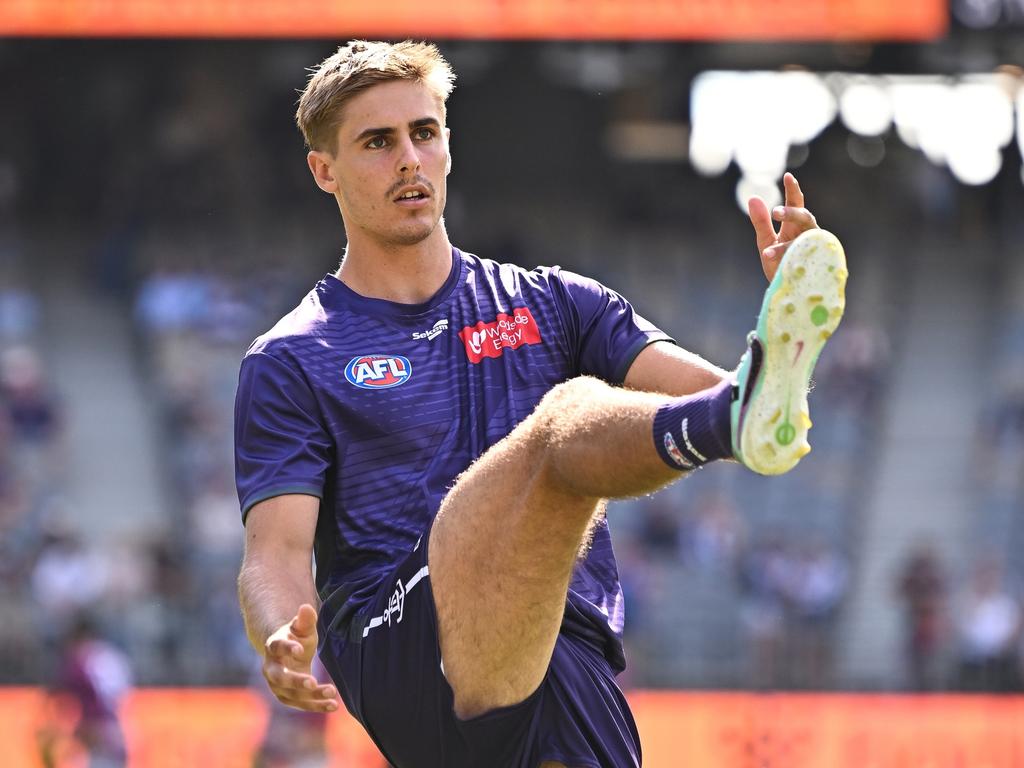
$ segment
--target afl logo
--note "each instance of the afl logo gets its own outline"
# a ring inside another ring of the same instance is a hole
[[[411,376],[412,369],[410,361],[406,357],[400,356],[378,355],[364,355],[352,359],[345,368],[345,376],[347,381],[359,388],[368,389],[379,389],[395,387],[405,383]]]

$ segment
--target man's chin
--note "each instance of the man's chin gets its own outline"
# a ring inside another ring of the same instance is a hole
[[[389,239],[394,245],[403,246],[411,246],[419,244],[429,238],[433,233],[437,226],[436,222],[428,226],[423,226],[395,231],[389,234]]]

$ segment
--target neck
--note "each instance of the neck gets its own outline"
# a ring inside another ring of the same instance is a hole
[[[449,276],[452,262],[452,247],[441,221],[427,239],[413,245],[387,245],[350,238],[343,261],[335,276],[355,292],[369,298],[376,298],[406,304],[419,304],[427,301],[436,294]]]

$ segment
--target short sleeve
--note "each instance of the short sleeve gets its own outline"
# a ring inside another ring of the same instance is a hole
[[[332,442],[323,423],[319,407],[305,379],[289,366],[267,353],[249,353],[242,362],[235,404],[235,457],[236,483],[243,519],[253,505],[268,498],[289,493],[301,493],[322,497],[326,474],[330,462]]]
[[[669,336],[636,312],[624,297],[596,281],[573,272],[556,268],[552,273],[552,278],[570,334],[576,336],[578,351],[578,373],[597,377],[614,384],[621,384],[637,355],[649,344],[656,341],[673,341]]]

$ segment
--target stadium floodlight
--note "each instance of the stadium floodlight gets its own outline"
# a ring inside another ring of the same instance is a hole
[[[983,78],[969,78],[955,87],[954,94],[953,114],[961,117],[965,122],[965,127],[971,132],[971,137],[1002,148],[1008,145],[1013,138],[1014,124],[1014,105],[1002,84],[996,80],[998,76],[987,75]]]
[[[864,78],[847,85],[839,100],[840,117],[848,129],[862,136],[880,136],[891,127],[893,119],[893,107],[888,89],[876,78]]]
[[[745,176],[738,181],[736,188],[736,202],[742,212],[747,214],[747,201],[753,196],[758,196],[764,199],[769,208],[773,207],[782,203],[783,199],[777,182],[777,178],[769,176]]]
[[[1017,140],[1021,156],[1024,157],[1024,85],[1018,89],[1017,96]],[[1022,174],[1024,174],[1024,165],[1022,165]]]
[[[808,144],[835,120],[837,109],[836,98],[824,80],[812,72],[788,71],[776,74],[774,86],[779,95],[779,101],[790,106],[783,113],[782,117],[787,120],[789,144]]]
[[[736,132],[740,129],[743,112],[742,73],[709,71],[697,75],[691,87],[690,106],[692,128],[690,140],[689,153],[691,163],[696,170],[706,176],[719,175],[727,169],[734,156]]]
[[[942,76],[905,76],[889,76],[887,80],[893,107],[893,117],[897,132],[901,140],[911,148],[920,149],[919,135],[922,121],[929,112],[931,103],[941,96],[941,87],[946,83]]]
[[[916,111],[912,116],[917,132],[919,147],[932,163],[940,166],[946,162],[948,150],[952,143],[950,136],[952,132],[950,124],[953,86],[947,83],[940,84],[924,84],[921,90],[921,100],[915,105]]]
[[[991,181],[998,173],[1002,164],[1002,157],[998,148],[990,145],[983,145],[964,142],[956,144],[949,153],[947,160],[948,166],[957,179],[968,185],[983,185]]]
[[[784,172],[791,146],[805,146],[835,119],[837,113],[852,135],[847,147],[852,161],[869,168],[881,163],[886,151],[882,137],[895,124],[896,133],[908,146],[921,150],[932,163],[947,166],[960,182],[973,185],[985,184],[996,176],[1002,164],[1002,151],[1014,138],[1014,110],[1017,114],[1016,137],[1024,155],[1024,90],[1018,78],[1003,72],[959,76],[921,75],[870,76],[837,72],[823,75],[805,72],[709,72],[697,75],[691,95],[690,161],[702,175],[720,175],[734,159],[744,176],[737,188],[738,200],[766,179],[777,182]],[[776,109],[778,102],[788,105],[784,111]]]
[[[690,134],[689,149],[689,157],[692,167],[704,176],[716,176],[725,172],[732,160],[733,154],[731,141],[723,141],[722,135],[703,127],[699,128],[695,125]]]

